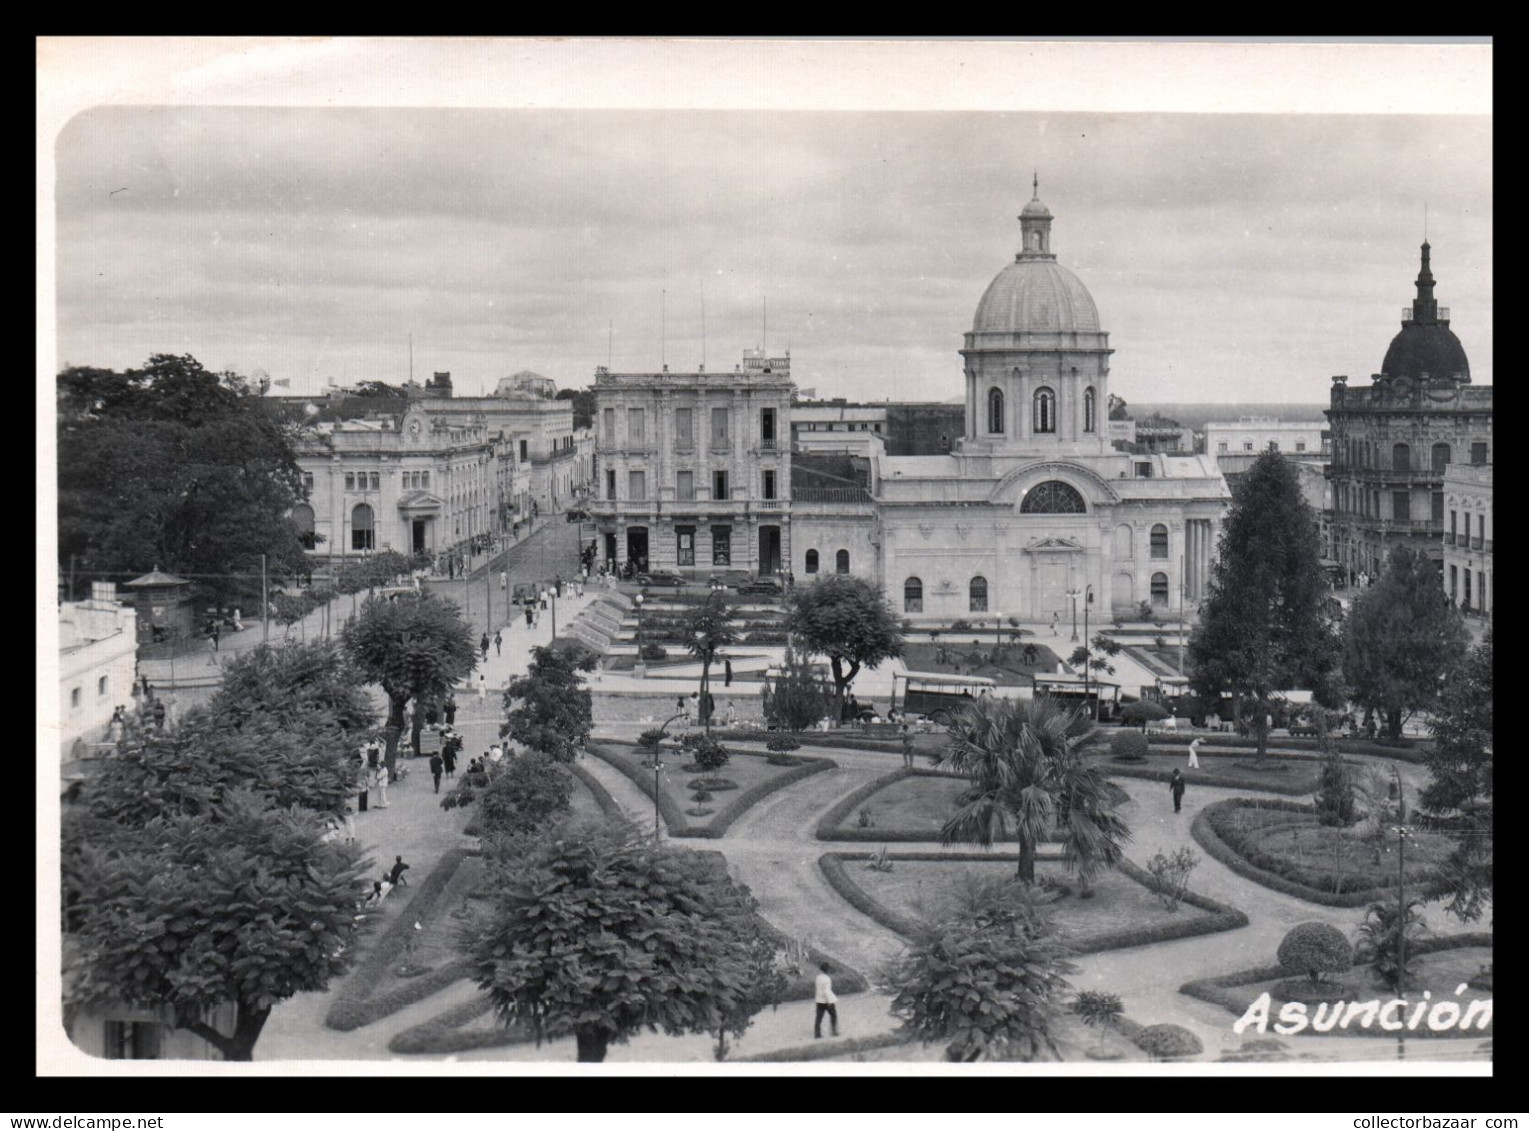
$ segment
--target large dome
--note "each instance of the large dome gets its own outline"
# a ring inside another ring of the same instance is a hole
[[[1100,332],[1100,322],[1097,308],[1085,285],[1070,271],[1049,258],[1021,258],[1003,269],[988,287],[977,307],[972,330],[976,333],[1025,333]]]
[[[1391,341],[1380,370],[1383,376],[1417,379],[1423,375],[1469,380],[1469,365],[1464,349],[1455,333],[1445,323],[1421,324],[1409,321]]]

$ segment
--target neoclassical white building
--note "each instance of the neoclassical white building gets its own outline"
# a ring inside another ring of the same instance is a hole
[[[1111,350],[1094,301],[1081,280],[1058,262],[1050,241],[1053,216],[1036,195],[1021,212],[1021,248],[983,293],[961,351],[966,391],[965,434],[948,455],[872,456],[869,493],[820,499],[793,494],[791,563],[800,581],[835,569],[875,579],[910,620],[1010,616],[1033,622],[1069,617],[1091,599],[1094,616],[1127,614],[1145,600],[1164,618],[1193,613],[1206,590],[1215,543],[1232,495],[1212,455],[1125,454],[1112,448],[1106,417]]]

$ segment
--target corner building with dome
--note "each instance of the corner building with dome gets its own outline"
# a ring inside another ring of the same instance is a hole
[[[1086,600],[1096,620],[1131,614],[1145,600],[1162,618],[1192,617],[1207,588],[1214,547],[1232,496],[1212,456],[1125,453],[1111,447],[1107,423],[1111,348],[1091,293],[1052,251],[1052,215],[1036,194],[1020,213],[1021,248],[983,293],[962,349],[965,391],[965,433],[948,455],[872,456],[866,497],[817,501],[811,491],[792,498],[790,560],[799,582],[831,569],[865,576],[883,585],[893,606],[913,621],[1014,617],[1027,622],[1049,622],[1054,615],[1070,623],[1075,593],[1080,624]]]

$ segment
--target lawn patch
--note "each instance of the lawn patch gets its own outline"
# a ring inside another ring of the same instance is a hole
[[[1178,753],[1150,752],[1143,761],[1126,763],[1118,761],[1102,751],[1090,751],[1093,764],[1110,776],[1169,782],[1174,769],[1179,770],[1190,787],[1201,785],[1250,790],[1293,796],[1310,796],[1317,790],[1320,773],[1320,760],[1303,756],[1273,755],[1258,764],[1245,752],[1227,755],[1200,753],[1201,766],[1188,769],[1186,755]]]
[[[1067,932],[1074,953],[1085,954],[1228,930],[1248,925],[1245,913],[1193,892],[1184,895],[1179,912],[1168,913],[1148,887],[1150,876],[1128,860],[1097,878],[1092,899],[1070,895],[1048,906],[1058,927]],[[894,867],[885,873],[864,867],[865,857],[836,851],[820,857],[819,864],[826,879],[847,902],[883,926],[907,938],[917,935],[922,917],[937,909],[940,895],[974,867],[994,875],[1012,875],[1017,858],[986,853],[915,853],[887,854]],[[1037,880],[1048,878],[1077,887],[1077,878],[1068,876],[1060,860],[1038,860]]]
[[[944,632],[938,644],[904,643],[903,660],[908,670],[979,676],[992,679],[1001,686],[1028,686],[1033,673],[1054,673],[1061,658],[1045,645],[1021,639],[1017,645],[1005,641],[1001,646],[995,644],[990,628],[985,635],[980,631],[962,633]],[[1026,645],[1034,648],[1033,660],[1026,660]]]

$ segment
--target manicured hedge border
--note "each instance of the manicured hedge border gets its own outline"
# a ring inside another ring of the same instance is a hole
[[[1191,776],[1196,771],[1180,768],[1188,784],[1213,788],[1240,789],[1289,796],[1310,797],[1318,785],[1319,773],[1315,770],[1308,770],[1301,774],[1299,784],[1284,782],[1252,772],[1217,775],[1213,780]],[[1109,776],[1131,778],[1168,783],[1171,779],[1173,770],[1121,763],[1108,758],[1095,759],[1097,768]]]
[[[1195,893],[1186,893],[1180,902],[1210,913],[1206,916],[1182,919],[1146,926],[1075,936],[1069,942],[1075,954],[1087,954],[1221,932],[1247,926],[1249,919],[1239,910]],[[828,853],[819,858],[820,869],[834,890],[855,908],[885,927],[905,937],[914,937],[921,926],[916,920],[892,910],[870,895],[850,878],[843,862],[858,858],[848,853]],[[1015,860],[1013,856],[973,853],[904,853],[888,855],[893,861],[966,861]],[[1117,866],[1118,871],[1144,886],[1150,886],[1150,875],[1127,859]]]
[[[1410,747],[1391,746],[1368,740],[1356,740],[1339,737],[1334,739],[1336,748],[1343,755],[1367,755],[1421,765],[1432,746],[1431,739],[1413,739],[1414,745]],[[1149,735],[1149,744],[1186,746],[1198,737],[1203,744],[1234,748],[1240,751],[1256,750],[1257,742],[1255,738],[1203,731],[1155,732]],[[1321,758],[1320,741],[1314,738],[1282,737],[1270,739],[1267,749],[1272,755],[1286,752],[1286,756]],[[1202,750],[1199,757],[1214,756],[1221,752]]]
[[[764,744],[771,738],[789,734],[804,746],[902,754],[901,739],[881,739],[869,738],[850,730],[825,732],[814,731],[798,732],[749,730],[720,731],[714,728],[713,736],[724,742],[750,742]],[[915,754],[928,756],[929,751],[927,744],[921,746],[917,742],[919,734],[915,733]],[[936,731],[924,737],[943,738],[943,731]]]
[[[815,835],[818,840],[842,842],[866,842],[887,843],[898,842],[931,843],[939,840],[938,832],[901,829],[878,830],[840,827],[850,814],[876,793],[911,776],[935,777],[948,779],[957,776],[925,769],[902,767],[878,778],[856,789],[835,805],[819,820]]]
[[[851,1055],[859,1052],[911,1044],[910,1039],[899,1033],[894,1032],[865,1038],[832,1040],[827,1043],[816,1043],[731,1059],[729,1063],[754,1063],[816,1061]]]
[[[1292,976],[1292,972],[1276,963],[1239,971],[1216,977],[1193,980],[1182,985],[1178,992],[1226,1009],[1240,1018],[1251,1004],[1245,993],[1236,993],[1237,988],[1280,977]],[[1418,940],[1409,947],[1413,954],[1420,955],[1468,947],[1493,947],[1492,932],[1466,932],[1459,934]],[[1377,1027],[1347,1029],[1335,1035],[1387,1037],[1432,1037],[1449,1038],[1480,1037],[1490,1035],[1493,1029],[1463,1031],[1457,1030],[1435,1031],[1425,1025],[1416,1030],[1382,1030]]]
[[[1241,876],[1280,893],[1310,902],[1333,907],[1356,907],[1394,897],[1394,888],[1374,888],[1336,894],[1311,887],[1255,865],[1222,839],[1212,826],[1208,814],[1221,809],[1238,807],[1271,809],[1310,814],[1315,813],[1315,807],[1291,802],[1262,800],[1252,803],[1237,799],[1228,799],[1204,806],[1191,823],[1191,836],[1210,856]],[[1422,894],[1430,896],[1444,893],[1448,885],[1441,881],[1411,883]]]
[[[733,822],[761,799],[787,786],[812,775],[836,768],[835,763],[827,759],[806,758],[799,765],[785,769],[778,775],[744,790],[718,811],[708,826],[691,825],[678,805],[668,794],[661,791],[658,798],[658,808],[672,837],[717,839],[723,837]],[[637,750],[637,745],[608,741],[589,747],[589,753],[610,765],[629,779],[652,801],[653,785],[650,776],[624,756],[603,747],[620,745]],[[766,754],[733,750],[732,756],[764,758]]]
[[[479,853],[477,849],[464,846],[448,849],[404,909],[376,940],[370,952],[345,981],[324,1019],[326,1027],[341,1031],[349,1031],[368,1025],[432,994],[466,975],[464,960],[454,960],[387,993],[373,997],[372,992],[391,966],[403,953],[413,934],[413,922],[429,917],[462,861]]]
[[[602,814],[606,817],[620,817],[624,815],[619,805],[612,796],[598,780],[584,768],[575,762],[567,765],[577,779],[589,790]]]

